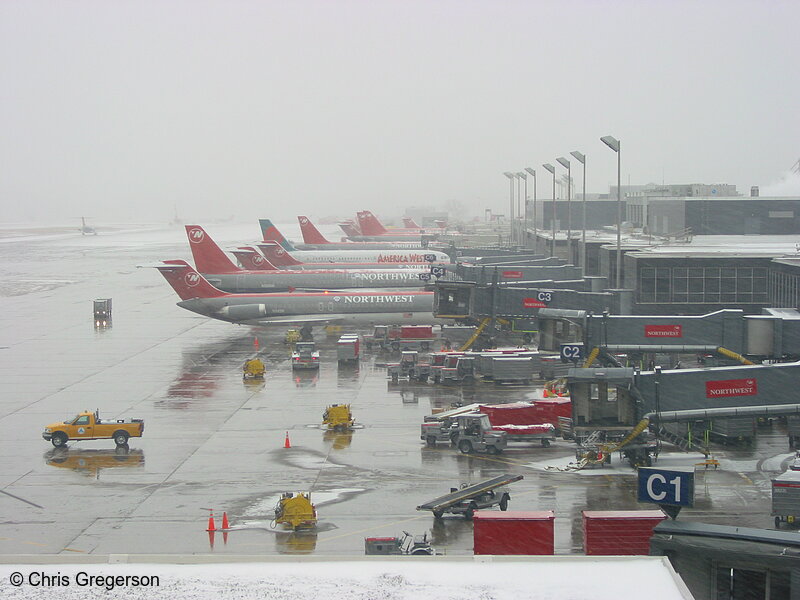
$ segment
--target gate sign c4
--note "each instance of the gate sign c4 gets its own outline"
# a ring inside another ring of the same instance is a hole
[[[671,469],[647,468],[641,467],[638,471],[638,501],[663,505],[686,507],[692,507],[694,498],[694,469],[683,469],[675,468]]]

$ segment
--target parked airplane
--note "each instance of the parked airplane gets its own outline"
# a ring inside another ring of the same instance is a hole
[[[434,292],[415,291],[329,292],[303,293],[269,293],[235,294],[227,293],[215,287],[183,260],[169,260],[156,267],[182,299],[177,305],[187,310],[212,318],[237,324],[252,325],[321,324],[325,323],[370,325],[379,324],[425,324],[440,323],[432,315]]]
[[[86,224],[85,217],[81,217],[82,224],[80,230],[83,235],[97,235],[97,231],[92,227],[91,227]]]
[[[422,227],[400,228],[386,228],[371,211],[366,210],[357,212],[357,217],[360,231],[363,236],[393,236],[398,235],[419,236],[423,234],[437,234],[444,233],[445,230],[441,228],[426,228]]]
[[[441,262],[434,260],[436,256],[426,252],[422,252],[405,255],[397,255],[394,250],[378,254],[378,261],[353,262],[349,261],[333,262],[306,262],[297,260],[296,255],[301,255],[301,252],[293,253],[286,252],[280,245],[274,242],[266,242],[258,245],[267,261],[279,269],[365,269],[373,269],[402,268],[428,272],[431,265],[441,266],[450,265],[449,261]],[[401,262],[407,258],[410,262]]]
[[[422,263],[439,262],[450,263],[449,255],[439,251],[419,249],[406,249],[396,248],[344,250],[337,249],[325,250],[297,250],[268,219],[260,219],[264,243],[277,243],[285,250],[292,253],[294,258],[301,261],[314,263],[329,262],[355,263],[362,262],[395,263]],[[258,246],[263,252],[262,244]]]
[[[234,264],[205,231],[202,227],[195,225],[185,225],[186,231],[192,253],[197,269],[215,286],[222,290],[234,293],[251,293],[267,290],[308,289],[323,290],[361,288],[419,288],[426,284],[419,277],[419,271],[391,269],[317,270],[245,270]]]
[[[375,242],[356,242],[314,243],[294,244],[285,238],[273,223],[268,219],[260,219],[259,223],[261,228],[263,241],[276,241],[288,251],[307,250],[377,250],[400,249],[422,249],[421,240],[413,240],[402,242],[381,241]]]
[[[422,229],[422,227],[418,225],[412,217],[402,217],[403,225],[404,223],[404,228],[409,229]]]

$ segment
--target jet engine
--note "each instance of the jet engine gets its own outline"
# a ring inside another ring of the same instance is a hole
[[[247,304],[243,305],[225,306],[220,310],[220,314],[224,317],[237,321],[254,319],[266,316],[267,312],[265,304]]]

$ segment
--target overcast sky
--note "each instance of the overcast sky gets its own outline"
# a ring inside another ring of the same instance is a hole
[[[117,0],[0,1],[0,221],[69,219],[86,214],[99,222],[117,219],[169,220],[175,207],[183,219],[272,217],[282,221],[297,214],[346,216],[364,207],[388,217],[411,205],[441,206],[456,200],[474,215],[488,207],[503,212],[508,202],[508,182],[501,172],[532,167],[541,172],[538,197],[549,197],[552,185],[540,165],[579,149],[587,155],[587,190],[604,193],[616,178],[616,157],[598,139],[607,133],[621,139],[623,183],[733,183],[743,192],[777,183],[800,157],[800,79],[795,72],[799,46],[800,1],[638,1],[364,0],[351,1]],[[800,186],[783,185],[785,193],[800,194]]]

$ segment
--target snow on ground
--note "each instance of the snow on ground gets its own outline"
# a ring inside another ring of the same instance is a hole
[[[184,565],[141,564],[87,565],[0,565],[0,586],[5,600],[31,600],[55,593],[60,600],[75,600],[89,598],[123,597],[127,600],[168,600],[189,598],[193,600],[260,599],[324,600],[337,598],[359,600],[518,600],[526,598],[541,600],[598,600],[640,598],[645,590],[648,600],[670,600],[690,597],[663,558],[655,557],[572,557],[566,559],[538,557],[512,562],[453,561],[432,558],[414,559],[398,556],[398,560],[325,562],[318,561]],[[78,585],[89,576],[119,576],[158,577],[158,585],[140,586],[127,585],[108,590],[108,582],[91,586]],[[58,586],[30,585],[39,581],[41,573],[61,576]],[[15,572],[22,575],[23,583],[16,587],[10,583]]]

